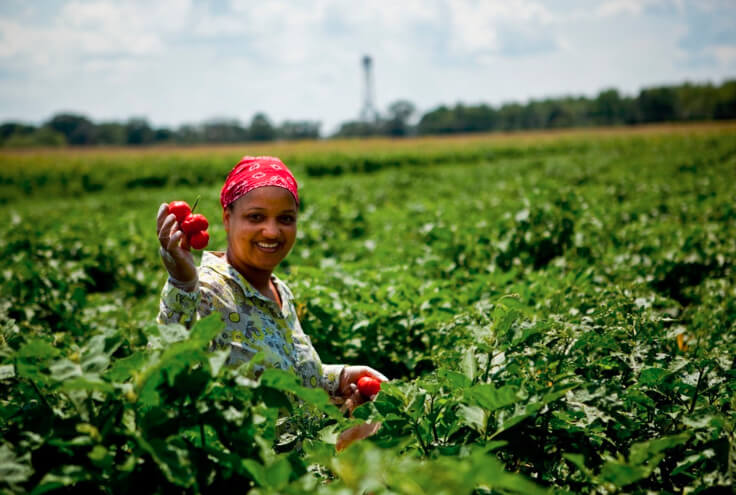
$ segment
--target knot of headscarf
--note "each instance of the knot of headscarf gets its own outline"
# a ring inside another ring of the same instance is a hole
[[[297,183],[293,175],[279,158],[267,156],[244,156],[235,166],[227,177],[221,191],[220,199],[223,209],[252,190],[259,187],[270,186],[283,187],[292,193],[298,207],[299,203]]]

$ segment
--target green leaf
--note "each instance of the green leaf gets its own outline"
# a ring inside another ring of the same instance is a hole
[[[139,376],[137,385],[140,389],[139,397],[141,402],[147,406],[156,406],[160,401],[157,388],[160,384],[165,383],[171,386],[179,373],[199,363],[207,362],[211,354],[206,350],[211,339],[224,328],[224,323],[218,315],[214,313],[198,321],[186,340],[170,343],[160,356],[154,355],[149,357],[148,364]]]
[[[15,454],[10,445],[3,443],[0,447],[0,485],[6,483],[11,485],[25,482],[31,477],[34,471],[31,466],[31,462],[30,453],[19,458]]]
[[[425,403],[426,403],[428,394],[420,389],[416,389],[414,393],[409,396],[410,398],[409,402],[405,407],[404,411],[410,418],[415,420],[421,418],[425,413]]]
[[[472,348],[467,348],[463,353],[460,365],[462,371],[465,377],[467,377],[472,383],[477,375],[477,363],[475,357],[474,352]]]
[[[60,354],[59,350],[44,340],[39,338],[35,338],[22,345],[20,349],[17,351],[16,356],[19,359],[30,359],[42,361],[54,358]]]
[[[149,357],[143,352],[136,352],[128,356],[114,361],[109,369],[105,372],[104,376],[109,380],[115,382],[122,382],[126,381],[132,377],[134,372],[142,370]]]
[[[268,480],[264,466],[256,461],[252,459],[242,459],[242,465],[251,476],[254,481],[260,486],[264,487],[268,487]]]
[[[0,380],[3,380],[15,377],[15,367],[11,364],[9,365],[4,365],[0,366]]]
[[[461,404],[458,407],[458,416],[462,419],[464,423],[480,433],[485,434],[486,427],[488,419],[488,415],[487,411],[480,407]]]
[[[291,465],[286,457],[280,457],[265,469],[265,480],[267,484],[266,486],[277,490],[282,488],[288,483],[290,475],[292,471]]]
[[[108,394],[115,394],[115,388],[110,384],[101,380],[99,376],[88,374],[87,375],[71,378],[64,381],[59,390],[65,392],[77,390],[96,391]]]
[[[633,444],[630,450],[629,458],[629,462],[633,464],[641,464],[645,462],[666,450],[685,443],[691,438],[691,432],[684,432],[680,434],[658,438]]]
[[[693,466],[705,460],[713,458],[716,454],[713,449],[707,449],[703,451],[689,456],[685,458],[680,461],[670,475],[675,476],[686,471]]]
[[[82,466],[72,465],[65,465],[47,473],[33,490],[30,494],[36,495],[59,489],[59,488],[72,486],[81,481],[89,479],[90,475]]]
[[[142,448],[150,454],[169,482],[175,485],[183,487],[189,487],[193,485],[195,481],[194,474],[186,445],[181,437],[168,437],[170,438],[157,437],[151,438],[149,442],[145,440],[139,435],[137,439]]]
[[[471,386],[471,380],[467,379],[469,378],[463,374],[454,371],[448,370],[443,368],[443,369],[438,370],[438,376],[446,381],[450,386],[461,390]]]
[[[260,378],[261,384],[276,389],[286,391],[292,391],[301,385],[298,383],[298,379],[294,373],[279,369],[273,368],[266,368],[263,372]]]
[[[652,386],[656,386],[662,383],[670,373],[669,371],[664,369],[655,367],[653,367],[642,370],[639,376],[639,383],[643,385]]]
[[[584,457],[582,454],[566,453],[562,457],[568,460],[578,468],[588,479],[593,480],[596,478],[591,471],[586,466],[584,462]]]
[[[191,329],[189,340],[193,342],[197,342],[204,346],[208,345],[224,328],[224,323],[220,314],[216,311],[203,318],[198,320]]]
[[[495,307],[492,314],[493,324],[494,331],[502,341],[506,341],[506,336],[519,315],[519,312],[514,309],[508,307],[503,302],[499,302]]]
[[[208,360],[210,367],[212,377],[218,376],[221,370],[225,364],[230,354],[230,351],[226,349],[227,350],[220,350],[212,351]]]
[[[52,376],[55,381],[62,382],[69,379],[83,375],[81,365],[65,358],[63,358],[51,364],[49,368],[51,372]]]
[[[609,461],[604,464],[600,474],[601,478],[612,483],[618,487],[622,487],[638,481],[649,476],[651,472],[651,468],[644,466],[634,466],[627,464],[614,461]]]
[[[473,402],[489,412],[511,405],[519,401],[518,392],[516,387],[507,385],[497,389],[491,384],[479,384],[465,390],[465,396]]]
[[[315,406],[322,412],[334,418],[342,418],[338,408],[329,402],[329,395],[322,388],[313,388],[303,387],[294,373],[283,370],[272,368],[266,368],[260,378],[261,385],[290,393],[311,405]]]

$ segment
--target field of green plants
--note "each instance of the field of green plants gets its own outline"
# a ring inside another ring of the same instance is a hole
[[[736,481],[736,127],[729,123],[720,127],[667,129],[656,132],[585,133],[392,141],[335,142],[269,147],[21,152],[0,153],[0,336],[0,493],[257,493],[261,494],[730,493]],[[253,381],[247,369],[224,367],[225,351],[209,351],[209,343],[222,327],[216,316],[202,320],[192,329],[157,325],[158,296],[166,275],[158,258],[155,217],[160,202],[201,197],[198,210],[211,219],[211,250],[226,247],[218,198],[222,180],[241,155],[279,154],[298,176],[302,201],[297,244],[278,272],[295,294],[302,323],[325,363],[367,364],[390,377],[375,402],[358,407],[353,418],[344,418],[321,390],[301,388],[291,374],[271,369]],[[383,423],[377,435],[336,453],[338,432],[365,420]]]

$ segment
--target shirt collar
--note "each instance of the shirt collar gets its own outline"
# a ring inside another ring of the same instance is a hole
[[[241,287],[246,297],[252,298],[253,297],[263,299],[270,302],[272,301],[265,297],[250,284],[233,266],[228,263],[225,252],[219,251],[203,251],[201,261],[201,266],[208,268],[227,278],[235,280]],[[294,297],[288,288],[276,275],[272,274],[271,279],[279,292],[283,303],[285,303],[287,298],[290,300]]]

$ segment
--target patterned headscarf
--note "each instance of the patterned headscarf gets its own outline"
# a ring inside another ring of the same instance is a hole
[[[279,158],[267,156],[244,156],[232,170],[229,174],[222,188],[220,198],[223,209],[255,188],[266,186],[275,186],[284,188],[291,192],[298,207],[299,203],[297,188],[297,183],[293,175]]]

